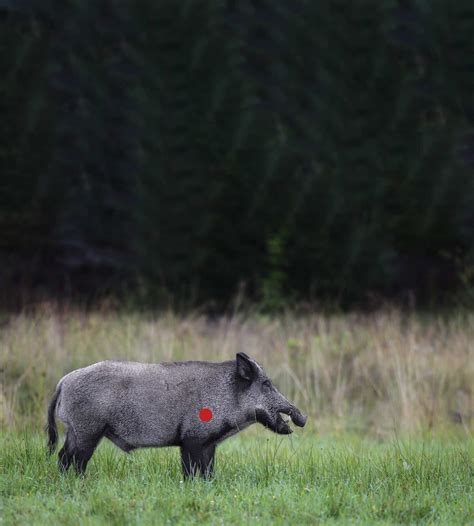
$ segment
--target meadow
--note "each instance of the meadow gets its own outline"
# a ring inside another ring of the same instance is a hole
[[[0,320],[0,367],[1,371],[0,420],[1,521],[6,524],[354,524],[473,524],[474,443],[473,439],[474,315],[466,312],[442,316],[387,310],[370,314],[310,315],[298,316],[288,313],[273,317],[237,314],[212,320],[200,315],[178,316],[170,312],[158,315],[109,312],[106,308],[92,312],[45,307],[33,314],[4,315]],[[126,456],[104,440],[93,457],[85,477],[58,474],[55,458],[46,457],[44,427],[47,403],[59,378],[69,370],[107,358],[152,361],[198,359],[218,361],[230,359],[240,350],[259,360],[280,389],[310,417],[307,426],[288,437],[277,436],[257,425],[219,446],[215,480],[183,482],[176,449],[142,450]]]

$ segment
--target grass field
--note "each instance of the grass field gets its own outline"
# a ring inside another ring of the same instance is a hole
[[[210,482],[200,480],[183,482],[179,467],[178,454],[174,449],[142,450],[127,456],[105,443],[101,444],[83,479],[71,472],[65,476],[59,475],[54,459],[46,460],[44,437],[21,435],[2,436],[0,448],[2,474],[3,524],[63,525],[188,524],[429,524],[463,525],[473,524],[474,447],[472,442],[457,438],[436,439],[383,443],[355,438],[305,436],[282,439],[262,429],[228,441],[218,450],[216,478]]]
[[[212,321],[198,315],[182,317],[169,313],[158,316],[107,312],[58,311],[47,306],[35,314],[0,316],[0,469],[1,479],[0,524],[194,524],[474,524],[474,443],[473,439],[474,315],[465,312],[445,317],[388,310],[368,315],[296,316],[288,314],[273,318],[237,315]],[[72,369],[108,358],[154,362],[193,359],[220,361],[230,359],[240,350],[259,360],[281,390],[309,416],[308,425],[290,438],[277,436],[256,425],[221,445],[218,451],[215,480],[182,482],[177,449],[142,450],[126,456],[104,440],[94,456],[84,478],[57,473],[56,458],[46,458],[44,427],[47,403],[59,378]]]

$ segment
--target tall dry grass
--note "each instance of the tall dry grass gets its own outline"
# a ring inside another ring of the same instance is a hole
[[[8,428],[38,428],[44,424],[47,403],[59,378],[73,369],[104,359],[120,359],[157,362],[193,359],[219,361],[233,358],[236,352],[243,351],[260,361],[282,391],[312,417],[313,424],[317,429],[375,433],[382,436],[394,431],[409,432],[454,425],[471,433],[474,413],[473,395],[474,375],[474,314],[464,313],[446,318],[403,313],[395,310],[366,315],[309,315],[301,318],[289,314],[271,318],[238,315],[210,321],[200,315],[181,317],[168,313],[156,317],[134,314],[90,313],[44,309],[40,314],[9,317],[0,328],[1,405],[0,424]]]

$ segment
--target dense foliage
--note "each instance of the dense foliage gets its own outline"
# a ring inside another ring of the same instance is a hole
[[[440,297],[472,279],[474,255],[474,7],[472,0],[362,0],[354,3],[341,0],[214,0],[115,2],[107,0],[27,0],[0,2],[0,278],[5,301],[20,291],[92,295],[129,288],[155,301],[169,297],[226,301],[240,290],[273,306],[288,298],[350,302],[411,291],[421,298]]]

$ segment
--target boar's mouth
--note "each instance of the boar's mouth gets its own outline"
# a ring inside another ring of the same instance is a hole
[[[286,420],[282,417],[281,413],[286,414],[288,413],[279,412],[277,413],[276,422],[276,432],[279,434],[291,434],[293,431],[289,425],[288,423],[290,419]]]

